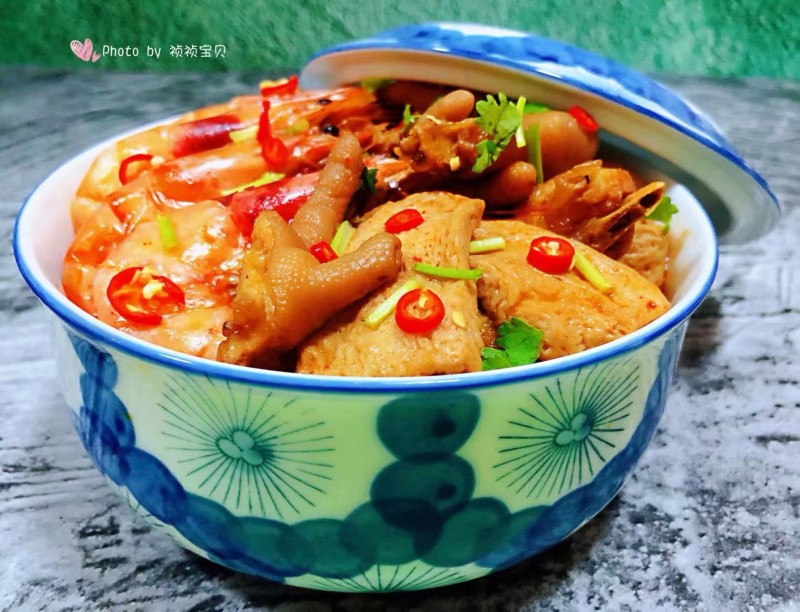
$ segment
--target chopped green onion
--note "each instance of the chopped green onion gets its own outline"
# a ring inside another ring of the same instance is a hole
[[[160,239],[165,250],[171,250],[177,246],[177,238],[175,232],[173,221],[169,215],[157,214],[156,218]]]
[[[338,227],[330,244],[335,253],[340,256],[344,253],[355,231],[355,229],[349,221],[343,221]]]
[[[528,162],[534,166],[536,170],[536,184],[542,184],[543,180],[542,158],[541,147],[541,143],[538,123],[535,123],[525,129],[525,136],[527,143],[527,150]]]
[[[478,254],[506,249],[506,240],[502,237],[491,237],[484,239],[471,241],[469,247],[469,254]]]
[[[535,114],[545,112],[551,110],[551,108],[545,105],[533,102],[526,102],[523,110],[524,114]]]
[[[288,128],[288,132],[291,134],[298,134],[303,133],[309,130],[310,126],[309,121],[305,118],[300,118],[300,119],[291,124]]]
[[[599,271],[583,254],[576,250],[574,257],[574,263],[575,267],[588,282],[599,291],[603,293],[609,292],[613,287],[602,275]]]
[[[517,147],[521,148],[525,147],[526,143],[522,122],[521,120],[520,123],[515,133],[515,139]],[[526,99],[523,95],[518,100],[516,105],[521,117],[522,117],[524,112],[524,108],[526,104]]]
[[[482,276],[483,272],[480,268],[468,269],[452,268],[436,266],[424,263],[416,263],[413,269],[417,272],[428,275],[443,278],[453,279],[476,280]]]
[[[221,191],[221,195],[225,196],[242,191],[248,188],[256,187],[282,179],[285,175],[282,173],[267,172],[258,179],[231,189]]]
[[[230,132],[229,135],[231,139],[234,143],[240,143],[246,141],[255,139],[258,131],[258,125],[236,130]]]
[[[396,290],[386,299],[374,309],[365,317],[364,322],[370,328],[375,328],[394,312],[401,297],[410,291],[422,287],[421,283],[415,279],[411,279],[405,283]]]

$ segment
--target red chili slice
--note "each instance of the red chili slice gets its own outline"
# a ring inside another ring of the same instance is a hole
[[[563,274],[570,270],[572,266],[575,253],[575,250],[571,243],[566,240],[555,237],[543,236],[532,240],[529,251],[527,256],[527,260],[530,265],[543,272],[550,274]]]
[[[293,218],[297,211],[306,201],[313,191],[319,177],[319,173],[308,174],[288,177],[261,186],[249,188],[219,199],[221,203],[229,207],[233,222],[245,238],[250,238],[255,220],[262,211],[269,210],[275,210],[287,221]]]
[[[592,133],[597,132],[599,127],[595,119],[584,109],[578,105],[574,105],[568,109],[569,114],[573,116],[581,128]]]
[[[269,113],[271,105],[270,101],[265,99],[266,100],[262,100],[262,111],[259,117],[259,123],[256,140],[261,143],[272,138],[270,121],[269,120]]]
[[[289,158],[289,150],[283,141],[273,136],[271,132],[271,126],[269,120],[269,112],[271,104],[269,100],[262,100],[262,112],[259,118],[259,126],[256,138],[260,145],[263,158],[268,166],[274,170],[282,170]]]
[[[265,97],[272,96],[288,95],[294,93],[298,87],[298,76],[293,74],[292,76],[272,82],[268,82],[268,84],[260,88],[261,95]]]
[[[152,326],[160,324],[164,315],[176,312],[185,305],[185,296],[183,290],[167,277],[146,272],[143,267],[138,266],[125,269],[115,275],[108,284],[106,294],[112,306],[122,317],[131,322],[139,324]],[[149,298],[144,295],[146,286],[153,290],[153,295]]]
[[[329,243],[324,240],[309,247],[309,250],[320,263],[327,263],[338,258],[338,256]]]
[[[277,138],[272,137],[270,139],[260,143],[262,154],[266,163],[274,170],[281,170],[285,165],[289,157],[289,150],[283,141]]]
[[[180,130],[174,142],[172,152],[176,158],[204,151],[222,147],[232,142],[230,132],[243,127],[236,115],[230,114],[223,114],[215,116],[188,122],[177,126]]]
[[[133,177],[129,176],[128,169],[131,163],[149,162],[153,159],[153,155],[149,154],[139,153],[127,157],[121,161],[118,172],[119,182],[124,185],[129,182]]]
[[[398,327],[406,333],[421,334],[429,333],[438,327],[443,320],[445,312],[443,302],[434,292],[428,289],[414,289],[403,295],[398,302],[395,312],[395,320]]]
[[[418,210],[409,208],[402,210],[389,218],[385,223],[385,228],[387,232],[395,234],[415,228],[424,222],[424,218]]]

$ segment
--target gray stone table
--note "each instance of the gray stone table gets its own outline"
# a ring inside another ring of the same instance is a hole
[[[4,68],[0,70],[0,435],[0,610],[360,610],[800,610],[800,223],[800,83],[752,80],[663,79],[709,112],[744,155],[767,177],[786,211],[779,228],[767,238],[744,246],[722,248],[719,276],[707,300],[693,317],[665,416],[639,468],[615,501],[586,527],[564,543],[526,563],[472,583],[422,593],[364,596],[313,592],[274,584],[232,572],[189,554],[133,517],[90,464],[71,428],[57,385],[49,335],[50,319],[25,286],[14,265],[10,245],[14,217],[25,194],[55,166],[96,141],[142,123],[250,90],[261,75],[224,74],[156,75]]]

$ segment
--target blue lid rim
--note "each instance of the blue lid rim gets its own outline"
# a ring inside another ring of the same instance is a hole
[[[451,28],[480,26],[479,24],[461,23],[440,23],[431,22],[384,30],[366,39],[341,43],[315,53],[309,60],[306,65],[322,57],[335,54],[374,49],[429,53],[445,56],[455,56],[489,65],[498,65],[558,83],[565,84],[608,100],[666,125],[711,150],[728,161],[751,178],[767,194],[775,209],[773,223],[762,235],[774,226],[782,212],[781,204],[765,179],[738,154],[723,134],[701,116],[697,115],[684,99],[659,82],[612,60],[568,44],[519,31],[492,27],[492,31],[509,33],[516,37],[576,53],[612,67],[620,74],[631,76],[653,88],[670,96],[672,100],[691,112],[694,120],[699,120],[704,130],[713,135],[719,142],[698,131],[691,130],[668,116],[662,115],[608,91],[571,77],[533,69],[517,60],[500,55],[493,55],[488,60],[485,54],[458,48],[437,48],[435,44],[423,44],[408,41],[407,35],[415,31],[440,30],[444,26]],[[591,64],[580,64],[581,69],[605,79],[612,78],[593,69]],[[402,41],[398,36],[406,37]]]

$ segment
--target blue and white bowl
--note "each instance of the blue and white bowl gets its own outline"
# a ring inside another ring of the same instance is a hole
[[[56,354],[64,396],[79,437],[100,472],[147,521],[193,552],[236,570],[303,587],[343,591],[391,591],[437,587],[480,577],[536,554],[566,538],[609,503],[640,460],[662,414],[687,322],[712,285],[717,263],[717,238],[702,201],[680,181],[695,169],[714,169],[701,190],[728,204],[730,194],[713,188],[724,179],[759,194],[761,210],[777,210],[762,179],[746,166],[706,118],[669,90],[624,68],[580,50],[523,34],[469,26],[438,24],[404,28],[330,50],[314,58],[301,76],[307,85],[324,85],[371,76],[420,78],[521,95],[560,107],[579,102],[598,117],[608,143],[638,150],[637,170],[664,178],[680,209],[671,230],[685,237],[670,269],[671,310],[645,328],[607,345],[555,361],[499,371],[432,377],[374,379],[315,376],[255,370],[191,357],[138,340],[101,323],[69,302],[60,289],[61,262],[72,237],[69,215],[70,198],[104,142],[68,162],[40,184],[23,205],[15,228],[14,247],[21,274],[54,316]],[[755,227],[729,204],[729,234],[736,238],[763,232],[768,224]]]

